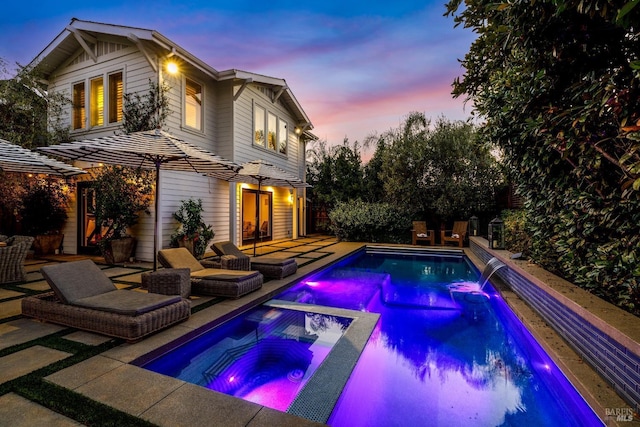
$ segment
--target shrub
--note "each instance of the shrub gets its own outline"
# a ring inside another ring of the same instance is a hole
[[[67,210],[69,198],[71,191],[68,184],[61,180],[50,180],[40,179],[28,183],[25,188],[25,192],[22,204],[21,214],[24,234],[33,236],[60,232],[67,218]]]
[[[370,203],[358,200],[346,202],[339,202],[328,215],[332,223],[330,227],[338,239],[348,241],[385,242],[392,243],[406,243],[411,235],[407,232],[411,226],[411,219],[405,211],[387,203]]]
[[[525,256],[529,255],[530,236],[527,231],[527,218],[525,210],[506,210],[502,212],[501,217],[503,219],[505,227],[505,246],[506,250],[516,253],[520,252]]]
[[[181,224],[170,238],[170,247],[176,247],[183,246],[187,247],[191,246],[193,255],[200,260],[204,254],[208,244],[213,238],[215,234],[210,225],[205,224],[202,218],[203,207],[201,199],[196,200],[190,199],[186,201],[182,201],[180,208],[173,214],[173,218]]]

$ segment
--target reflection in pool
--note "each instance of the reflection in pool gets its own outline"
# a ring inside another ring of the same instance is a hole
[[[478,281],[478,273],[464,257],[433,257],[368,253],[357,258],[351,259],[300,283],[276,298],[280,299],[380,313],[381,317],[328,422],[332,426],[387,426],[391,425],[468,426],[526,425],[545,426],[574,426],[603,425],[590,408],[490,286],[486,285],[482,292],[450,292],[451,285]],[[458,286],[463,290],[474,286]]]

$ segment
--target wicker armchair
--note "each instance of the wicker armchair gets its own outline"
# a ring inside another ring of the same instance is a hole
[[[24,268],[24,263],[28,252],[33,242],[34,238],[29,236],[15,236],[6,240],[8,245],[0,248],[0,283],[6,283],[26,281],[26,272]]]

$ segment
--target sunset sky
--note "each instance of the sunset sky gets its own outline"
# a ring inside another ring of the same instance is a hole
[[[5,3],[0,19],[0,57],[10,63],[28,64],[70,23],[71,18],[154,29],[175,42],[219,71],[233,68],[285,79],[315,126],[314,133],[331,144],[341,143],[345,137],[362,142],[367,135],[398,127],[409,112],[418,111],[433,119],[443,116],[453,120],[469,118],[472,107],[451,96],[451,82],[464,72],[457,61],[463,58],[474,38],[470,31],[454,27],[453,19],[444,17],[444,0],[402,0],[379,2],[355,0],[305,2],[293,1],[128,1],[92,2],[80,1],[38,2],[31,0],[19,0]]]

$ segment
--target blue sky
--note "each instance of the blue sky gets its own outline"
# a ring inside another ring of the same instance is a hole
[[[28,63],[58,35],[73,18],[153,29],[177,43],[218,70],[233,68],[285,79],[314,124],[314,133],[331,144],[341,143],[344,138],[362,142],[367,135],[398,127],[409,112],[421,111],[434,120],[441,115],[453,120],[470,117],[471,106],[450,96],[452,80],[464,72],[457,61],[463,57],[475,37],[470,31],[454,27],[453,19],[444,17],[444,0],[400,0],[384,2],[333,0],[313,2],[295,1],[134,1],[88,2],[84,1],[38,2],[30,0],[17,0],[4,5],[0,20],[0,57],[9,62]]]

